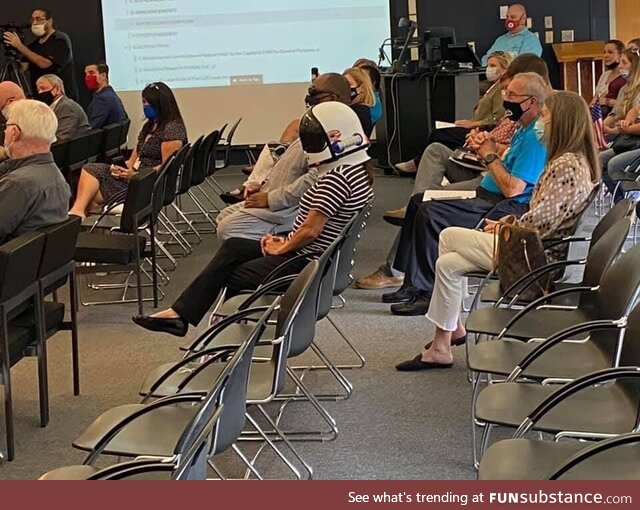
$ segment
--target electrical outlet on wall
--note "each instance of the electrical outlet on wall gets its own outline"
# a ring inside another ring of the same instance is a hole
[[[561,38],[562,42],[574,42],[574,31],[572,30],[563,30],[561,34]]]

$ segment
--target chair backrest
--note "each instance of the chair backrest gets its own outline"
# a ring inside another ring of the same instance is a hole
[[[365,220],[371,212],[372,202],[368,202],[363,208],[357,216],[357,220],[353,224],[351,229],[345,233],[345,240],[340,251],[334,289],[334,296],[338,296],[347,289],[353,280],[351,272],[354,262],[355,247],[366,224]]]
[[[621,200],[604,215],[595,227],[592,233],[589,249],[589,251],[608,230],[620,220],[629,216],[633,209],[634,202],[626,198]]]
[[[215,130],[204,138],[197,152],[194,157],[194,161],[191,178],[191,185],[196,186],[202,184],[208,175],[210,154],[212,147],[217,144],[219,137],[219,132]]]
[[[640,366],[640,303],[631,312],[627,320],[627,324],[624,335],[624,340],[622,346],[619,366]]]
[[[224,137],[226,129],[227,129],[228,125],[228,123],[226,123],[220,128],[219,133],[221,138]]]
[[[128,117],[127,119],[119,123],[120,128],[118,142],[118,148],[123,147],[127,143],[129,130],[131,125],[131,121]]]
[[[225,168],[229,165],[230,155],[230,150],[231,152],[233,138],[240,124],[243,119],[239,118],[233,125],[230,130],[227,136],[224,138],[225,142],[223,150],[222,158],[217,165],[218,169]]]
[[[176,151],[162,163],[161,167],[157,171],[157,177],[154,184],[153,195],[153,211],[154,217],[155,219],[164,206],[164,202],[166,191],[167,179],[168,171],[172,165],[178,151]]]
[[[214,455],[225,451],[236,442],[244,428],[248,385],[252,359],[255,346],[265,329],[268,317],[275,311],[277,304],[275,302],[256,324],[246,339],[238,346],[217,377],[215,382],[200,405],[198,411],[190,421],[178,442],[174,451],[178,460],[179,470],[186,470],[207,443],[208,438],[213,434],[209,453]],[[216,412],[221,406],[221,413]]]
[[[582,285],[592,287],[599,285],[603,275],[613,263],[621,252],[631,227],[631,220],[628,218],[623,218],[611,226],[607,232],[595,243],[588,253],[582,281]]]
[[[42,278],[52,273],[66,264],[72,261],[74,257],[76,243],[81,226],[81,219],[72,215],[67,221],[38,230],[45,236],[45,243],[42,257],[38,272],[38,279]]]
[[[99,158],[101,152],[103,140],[103,129],[96,129],[89,131],[86,136],[86,159],[90,160],[95,161]]]
[[[115,123],[107,125],[103,129],[102,148],[102,152],[106,158],[113,155],[114,151],[119,150],[120,146],[120,136],[122,129],[121,123]]]
[[[31,232],[22,235],[5,243],[0,246],[0,303],[17,295],[36,281],[45,243],[45,236],[37,232]]]
[[[68,166],[68,152],[70,144],[68,140],[63,142],[59,142],[52,144],[50,149],[56,164],[61,171]]]
[[[627,252],[619,256],[615,263],[606,270],[600,282],[600,288],[596,294],[594,303],[591,299],[581,299],[580,306],[593,307],[596,316],[603,319],[618,319],[629,314],[633,305],[637,299],[640,286],[640,245],[635,245]]]
[[[178,191],[177,194],[181,195],[189,191],[191,184],[191,177],[195,161],[196,154],[197,154],[203,141],[204,137],[202,136],[193,143],[188,152],[183,163],[179,181]]]
[[[164,201],[163,205],[166,206],[170,205],[175,199],[177,191],[179,176],[186,157],[190,149],[190,144],[185,144],[177,153],[167,171],[167,175],[166,179]]]
[[[152,169],[143,169],[132,177],[129,183],[121,217],[120,226],[120,230],[125,233],[137,233],[138,228],[151,216],[152,210],[152,200],[155,181],[158,173]]]
[[[208,177],[213,175],[217,171],[216,164],[216,156],[222,135],[222,130],[216,132],[218,136],[217,136],[215,140],[211,143],[206,154],[206,176]],[[226,129],[226,125],[222,129]]]
[[[318,260],[313,260],[300,272],[282,296],[278,313],[275,334],[275,338],[282,338],[281,342],[274,347],[271,362],[276,364],[276,373],[275,382],[276,386],[279,390],[284,383],[284,369],[287,357],[291,354],[290,348],[295,326],[307,331],[307,326],[297,323],[299,311],[302,309],[300,316],[310,320],[315,328],[315,308],[311,308],[317,300],[317,296],[310,296],[311,290],[318,272],[319,264]],[[303,333],[297,333],[300,338]]]

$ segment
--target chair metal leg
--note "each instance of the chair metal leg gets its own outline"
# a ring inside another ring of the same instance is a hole
[[[188,230],[182,233],[188,234],[192,234],[196,236],[198,240],[198,242],[202,241],[202,237],[200,233],[195,228],[192,221],[188,219],[188,218],[176,204],[172,203],[171,205],[177,214],[181,219],[182,223],[184,223],[188,228]]]
[[[6,434],[7,460],[12,461],[15,456],[15,442],[13,420],[13,415],[12,396],[10,370],[9,344],[8,329],[8,322],[6,314],[3,310],[0,314],[0,318],[2,329],[3,352],[4,352],[2,364],[2,381],[4,389],[4,400],[5,412]]]
[[[45,321],[43,306],[44,297],[41,290],[40,290],[34,304],[34,316],[36,323],[37,353],[38,375],[39,402],[40,410],[40,427],[45,428],[49,421],[49,405],[48,382],[47,357]]]
[[[252,474],[259,480],[265,480],[257,470],[253,464],[244,454],[234,443],[231,447],[236,454],[247,467],[247,470],[245,474],[245,479],[250,479],[250,474]]]
[[[70,276],[69,284],[70,286],[71,318],[71,343],[73,391],[74,396],[80,395],[80,374],[79,351],[79,342],[77,326],[78,321],[77,314],[77,307],[73,305],[78,302],[77,290],[75,276],[75,271],[73,271]]]
[[[476,421],[475,412],[475,405],[479,392],[479,388],[481,381],[481,374],[473,374],[472,389],[471,418],[471,431],[472,453],[472,462],[475,469],[478,469],[479,465],[479,459],[477,445],[477,427],[480,424]]]

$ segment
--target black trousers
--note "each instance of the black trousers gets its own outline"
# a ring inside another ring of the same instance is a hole
[[[233,238],[224,242],[211,261],[183,292],[171,308],[192,325],[197,326],[206,314],[218,297],[223,288],[227,288],[226,297],[231,297],[243,290],[254,290],[263,282],[265,277],[284,262],[297,255],[296,253],[277,256],[263,256],[259,241],[237,238]],[[292,264],[281,276],[296,274],[306,266],[308,260],[300,260]]]
[[[483,218],[497,220],[509,214],[520,216],[526,211],[528,206],[511,200],[502,200],[478,189],[478,198],[465,200],[450,200],[423,202],[423,193],[413,196],[409,203],[401,233],[400,242],[394,264],[394,268],[405,273],[403,288],[413,289],[421,294],[430,296],[433,289],[435,274],[435,265],[439,252],[439,235],[447,227],[475,228]]]
[[[433,130],[427,142],[427,147],[433,143],[441,143],[451,150],[455,150],[463,147],[466,141],[466,137],[470,130],[462,127],[451,127],[453,128],[435,129]],[[413,159],[417,166],[419,166],[422,156],[426,147]]]

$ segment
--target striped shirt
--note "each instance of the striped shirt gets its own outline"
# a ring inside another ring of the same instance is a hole
[[[361,211],[366,204],[373,198],[373,190],[369,182],[367,172],[364,165],[338,167],[329,171],[310,188],[303,196],[300,201],[299,212],[294,223],[293,230],[289,235],[289,240],[306,220],[311,210],[319,212],[328,218],[327,222],[319,236],[311,243],[297,251],[302,254],[317,251],[325,251],[340,234],[354,215]]]

